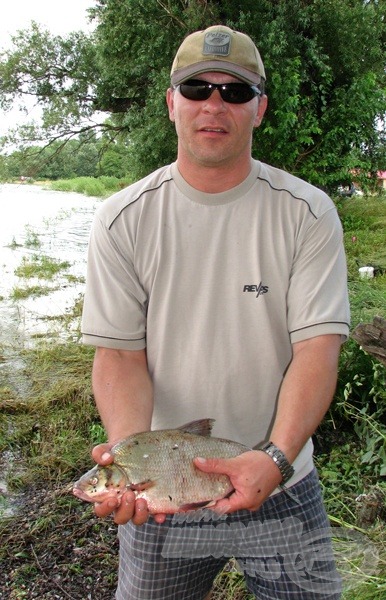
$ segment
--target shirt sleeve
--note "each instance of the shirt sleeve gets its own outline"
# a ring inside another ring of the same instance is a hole
[[[342,227],[336,209],[332,207],[319,217],[314,219],[300,238],[293,264],[288,293],[288,326],[292,343],[320,335],[329,334],[340,334],[343,339],[347,339],[349,332],[349,324],[350,316],[347,286],[347,271],[343,240]]]
[[[146,347],[146,315],[147,297],[136,275],[133,258],[134,254],[134,242],[128,234],[123,250],[99,214],[97,213],[92,227],[89,244],[87,273],[82,320],[82,339],[85,344],[117,349],[139,350]]]

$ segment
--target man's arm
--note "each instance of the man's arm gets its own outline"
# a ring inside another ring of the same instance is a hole
[[[92,374],[92,381],[95,400],[102,421],[107,433],[109,443],[113,444],[129,435],[150,429],[153,406],[153,393],[151,380],[148,372],[146,350],[133,351],[109,349],[100,347],[96,349]]]
[[[93,458],[98,463],[104,465],[112,462],[112,457],[109,451],[113,444],[131,434],[150,429],[153,406],[153,392],[152,385],[148,370],[145,350],[133,351],[108,349],[100,347],[96,349],[92,374],[93,389],[96,404],[108,437],[108,443],[96,446],[93,450]],[[94,507],[95,513],[102,518],[113,512],[116,524],[123,524],[130,520],[139,525],[148,519],[147,503],[141,499],[136,502],[134,492],[129,491],[124,494],[120,503],[114,495],[101,503],[96,503]]]
[[[283,381],[279,397],[277,414],[271,436],[271,441],[280,448],[290,462],[292,463],[308,439],[315,431],[322,420],[330,405],[336,388],[339,357],[341,345],[341,335],[323,335],[293,344],[293,357]]]
[[[323,335],[293,344],[293,357],[284,377],[279,396],[277,412],[270,439],[286,456],[288,460],[292,463],[308,439],[315,431],[329,407],[332,400],[336,385],[338,364],[341,342],[341,335]],[[207,472],[225,473],[229,476],[236,490],[229,498],[217,502],[215,510],[222,512],[231,512],[242,509],[257,510],[281,482],[281,475],[279,469],[271,458],[261,451],[250,451],[232,459],[209,459],[203,462],[199,460],[194,461],[197,467]]]

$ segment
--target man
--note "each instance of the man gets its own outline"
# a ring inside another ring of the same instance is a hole
[[[264,91],[265,71],[259,52],[249,37],[221,25],[188,35],[179,48],[172,67],[167,106],[178,136],[178,160],[106,200],[97,212],[91,235],[83,321],[84,343],[96,345],[93,382],[96,403],[110,442],[94,449],[94,458],[103,465],[111,462],[110,445],[134,432],[178,426],[197,418],[215,417],[214,435],[261,447],[230,460],[195,460],[197,469],[228,474],[235,492],[216,503],[213,522],[162,515],[149,516],[145,502],[128,490],[119,508],[113,497],[94,508],[100,517],[114,512],[120,539],[120,564],[117,600],[202,600],[210,590],[215,576],[233,554],[243,568],[249,590],[259,599],[339,599],[340,587],[328,541],[328,525],[312,460],[311,436],[329,407],[335,389],[340,345],[347,336],[349,316],[342,232],[334,205],[323,192],[286,173],[251,159],[252,131],[260,125],[268,103]],[[219,534],[226,527],[228,532],[221,554],[218,547]]]

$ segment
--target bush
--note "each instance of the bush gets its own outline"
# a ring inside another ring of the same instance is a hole
[[[351,338],[343,345],[340,359],[338,383],[334,401],[315,437],[320,452],[333,455],[335,446],[341,451],[345,444],[351,448],[351,459],[355,462],[359,462],[361,468],[356,471],[362,474],[362,479],[371,480],[375,483],[382,477],[386,477],[386,368],[373,357],[366,353],[355,340]],[[360,323],[371,323],[376,315],[386,317],[386,274],[381,274],[384,267],[386,273],[386,250],[383,224],[386,224],[386,204],[384,196],[352,198],[337,205],[345,233],[345,245],[349,271],[349,288],[351,312],[352,330]],[[373,264],[380,266],[379,275],[371,279],[360,279],[358,271],[358,265]],[[335,469],[336,463],[332,469],[327,464],[324,468],[328,471]],[[362,484],[357,480],[358,487]],[[381,223],[381,227],[375,225]]]
[[[87,196],[106,197],[128,185],[132,182],[129,179],[125,180],[120,180],[119,178],[107,176],[102,176],[98,178],[88,177],[79,177],[72,179],[55,181],[50,183],[50,188],[57,191],[74,192],[86,195]]]

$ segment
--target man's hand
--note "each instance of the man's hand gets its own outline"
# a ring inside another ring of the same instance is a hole
[[[234,488],[234,492],[227,498],[217,501],[212,510],[223,514],[245,509],[252,510],[257,510],[282,481],[282,475],[273,460],[263,452],[251,450],[231,459],[206,459],[196,458],[194,462],[195,466],[202,471],[209,473],[222,473],[228,476]]]
[[[114,512],[114,520],[116,524],[124,524],[131,520],[135,525],[140,525],[147,521],[149,514],[147,508],[147,504],[145,500],[141,499],[136,500],[134,492],[129,490],[119,497],[112,492],[111,495],[101,502],[96,502],[94,506],[95,514],[100,517],[105,517]],[[104,466],[113,463],[114,458],[110,451],[113,444],[106,443],[95,446],[92,451],[92,457],[98,464]]]
[[[128,490],[120,497],[113,493],[102,502],[96,502],[94,505],[95,514],[100,517],[105,517],[114,512],[114,520],[116,524],[122,525],[131,520],[136,525],[141,525],[147,521],[149,517],[149,513],[146,501],[141,498],[137,500],[134,491]],[[113,463],[113,456],[110,452],[112,445],[106,443],[95,446],[92,451],[92,457],[97,463],[103,466]],[[167,515],[159,514],[153,515],[154,519],[157,523],[163,523]]]

